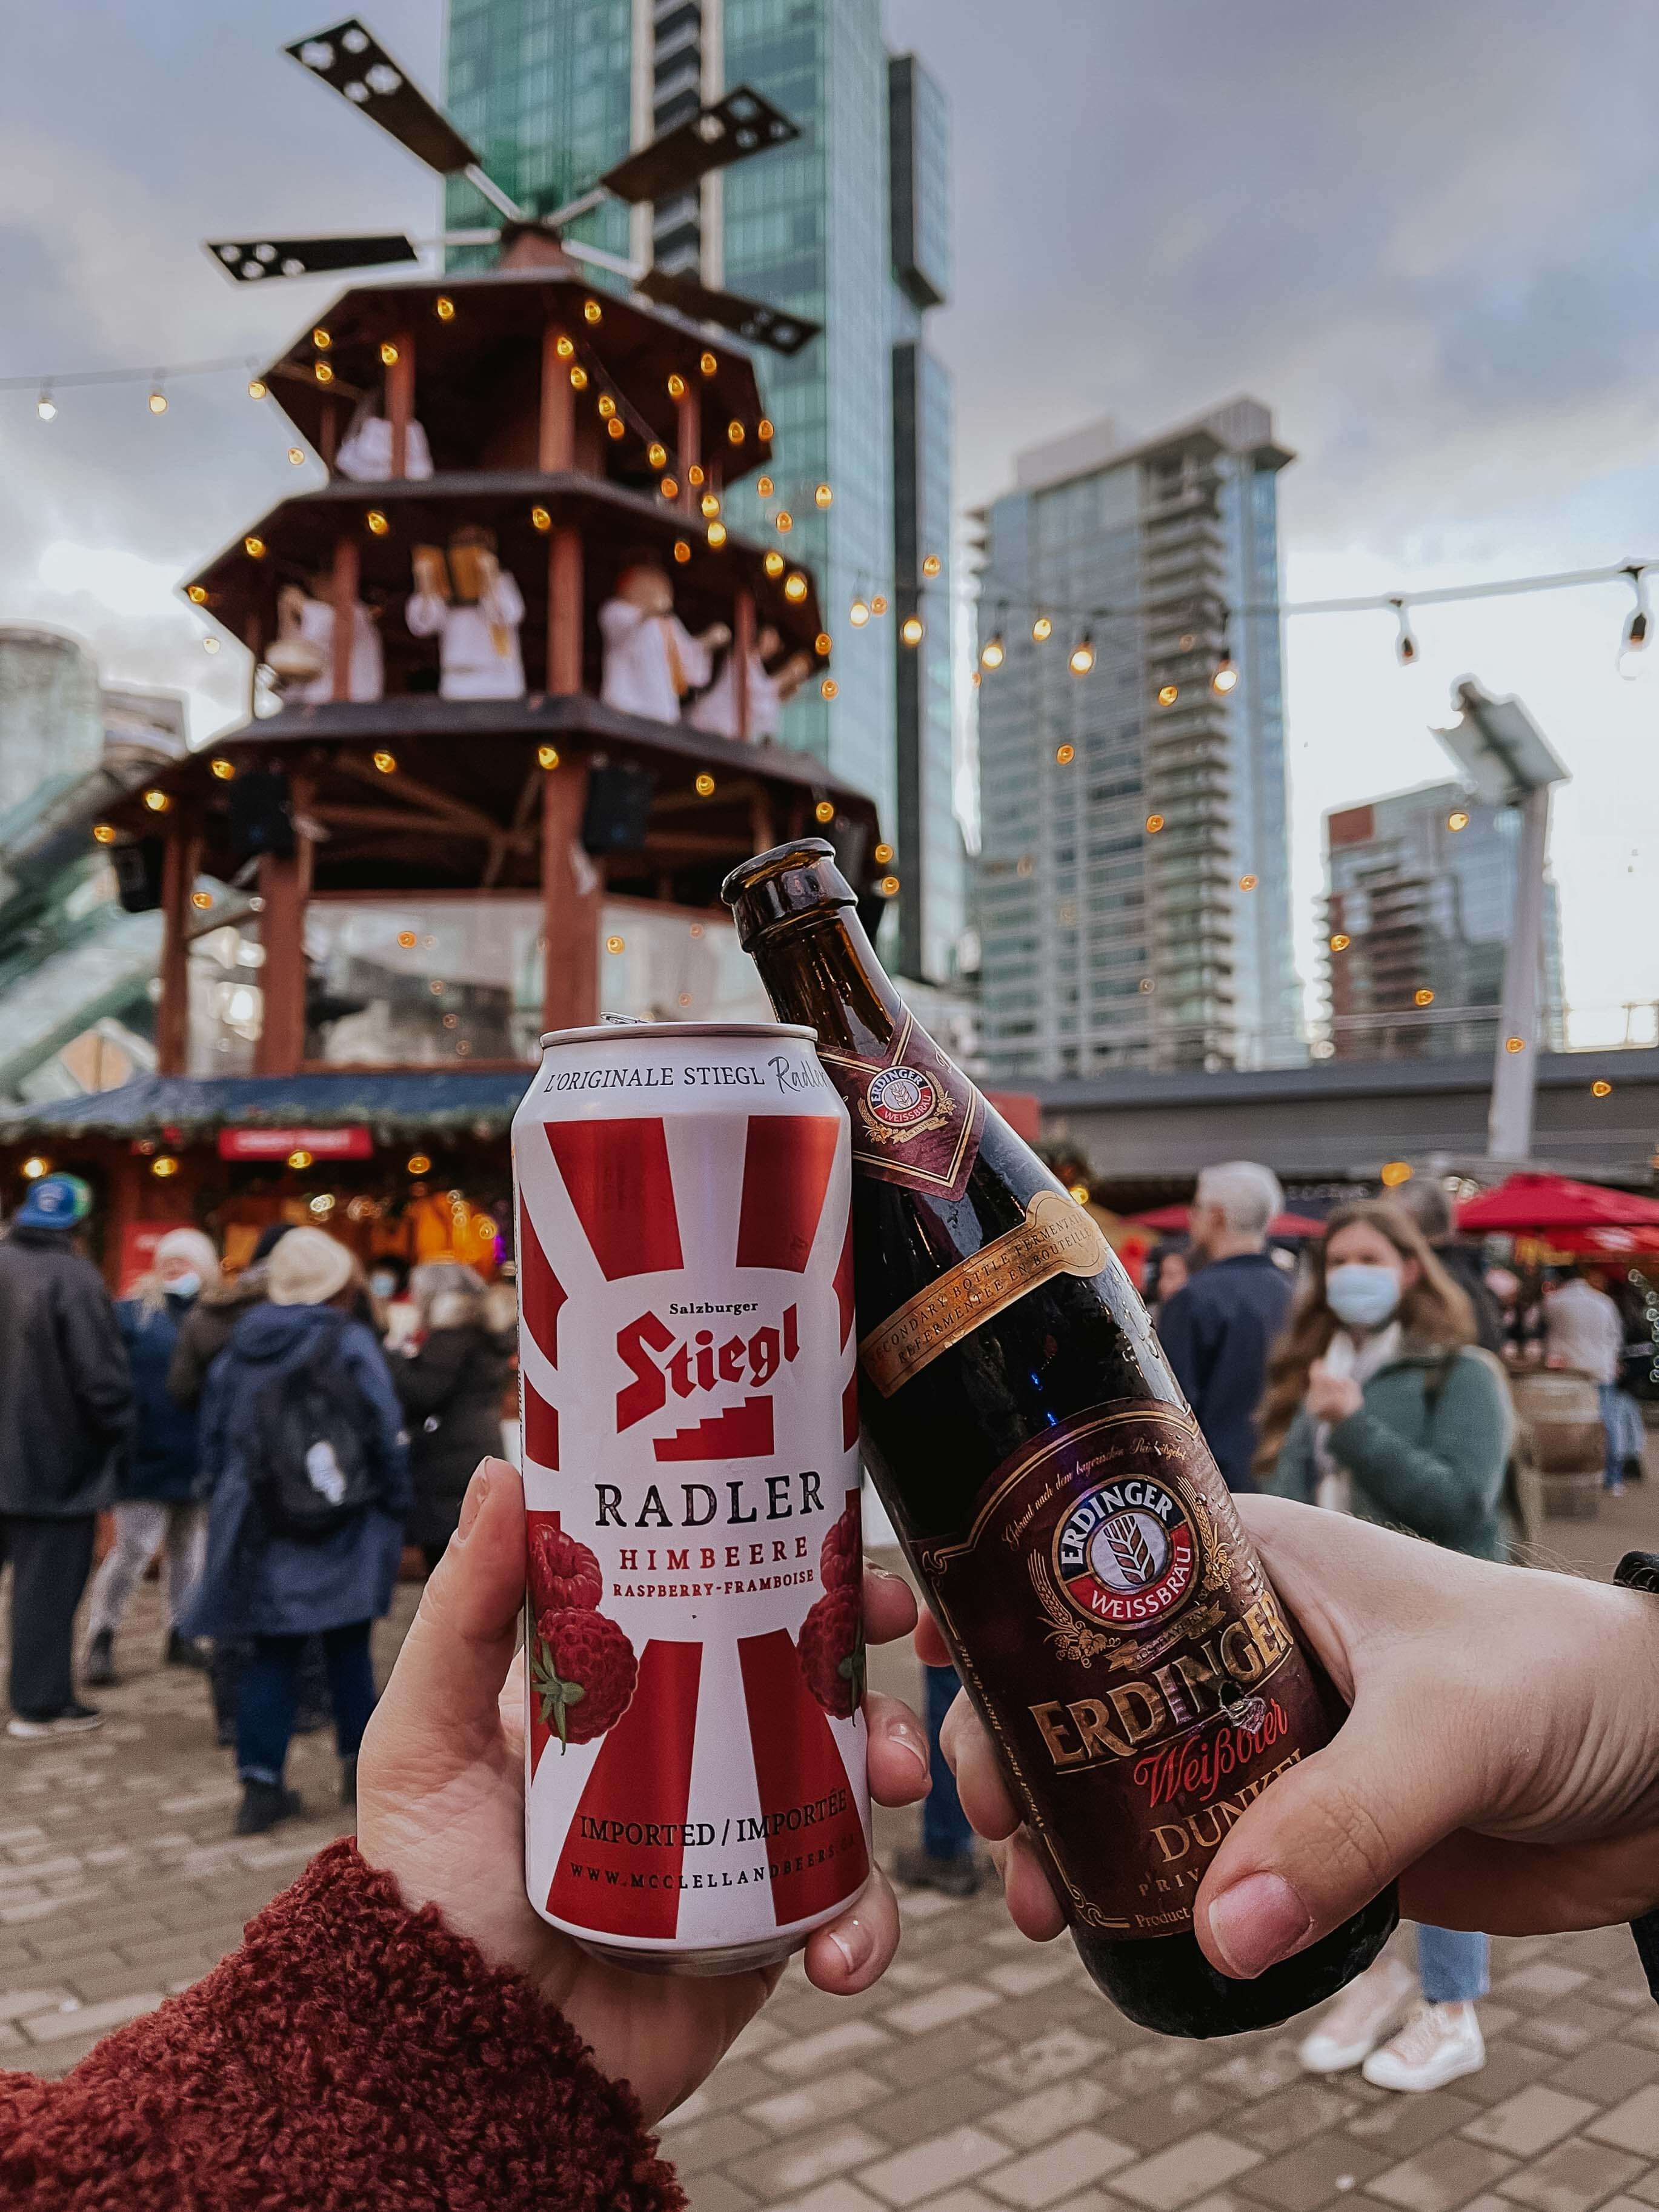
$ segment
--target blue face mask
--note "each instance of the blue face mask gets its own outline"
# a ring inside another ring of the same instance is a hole
[[[181,1299],[193,1298],[202,1288],[202,1276],[196,1272],[190,1272],[171,1278],[165,1285],[166,1295]]]
[[[1326,1279],[1326,1300],[1336,1317],[1349,1327],[1376,1329],[1394,1317],[1401,1299],[1401,1280],[1393,1269],[1381,1264],[1347,1262],[1330,1269]]]

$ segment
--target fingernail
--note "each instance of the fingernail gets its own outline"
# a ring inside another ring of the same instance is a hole
[[[480,1463],[470,1482],[463,1500],[455,1534],[457,1544],[465,1542],[488,1497],[491,1481],[489,1462]]]
[[[926,1779],[931,1777],[931,1766],[927,1744],[918,1730],[907,1722],[901,1720],[890,1724],[889,1732],[891,1741],[915,1761],[920,1775]]]
[[[1226,1972],[1238,1979],[1251,1979],[1297,1949],[1312,1928],[1312,1915],[1289,1882],[1278,1874],[1257,1872],[1225,1889],[1208,1907],[1208,1927]]]
[[[897,1583],[905,1583],[907,1578],[866,1558],[863,1564],[866,1575],[881,1580],[889,1581]]]
[[[854,1914],[839,1923],[828,1931],[830,1939],[842,1955],[849,1976],[857,1973],[871,1957],[874,1939],[870,1929]]]

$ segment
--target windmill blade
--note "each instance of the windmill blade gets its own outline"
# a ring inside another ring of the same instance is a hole
[[[799,126],[750,88],[741,84],[685,122],[628,155],[599,180],[617,197],[635,204],[665,198],[685,189],[708,173],[799,138]]]
[[[706,287],[695,276],[653,268],[641,279],[637,288],[647,298],[675,309],[693,321],[714,323],[750,343],[763,344],[786,356],[799,352],[823,329],[821,324],[772,306]]]
[[[559,243],[561,250],[573,259],[594,265],[617,274],[636,284],[647,272],[640,263],[583,242],[561,238]]]
[[[427,98],[361,21],[351,18],[287,46],[284,51],[441,175],[452,175],[478,166],[480,157],[447,118]]]
[[[257,239],[231,241],[204,241],[205,249],[234,282],[246,282],[349,270],[391,264],[418,262],[419,255],[415,245],[402,234],[342,235],[300,239]]]

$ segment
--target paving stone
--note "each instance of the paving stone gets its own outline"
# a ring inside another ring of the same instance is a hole
[[[1565,2142],[1510,2176],[1500,2185],[1501,2196],[1539,2212],[1589,2212],[1607,2196],[1643,2172],[1642,2160],[1629,2154],[1578,2138]]]
[[[878,2201],[842,2177],[831,2181],[793,2201],[786,2207],[779,2207],[779,2212],[883,2212]],[[694,2212],[703,2212],[700,2199],[694,2208]]]
[[[1585,2127],[1584,2132],[1596,2140],[1650,2159],[1659,2158],[1659,2084],[1641,2088]]]
[[[1570,2095],[1543,2083],[1534,2083],[1466,2124],[1462,2132],[1468,2137],[1522,2158],[1534,2157],[1597,2114],[1597,2106],[1587,2099]]]
[[[1203,2130],[1151,2158],[1112,2176],[1111,2191],[1156,2212],[1176,2212],[1205,2193],[1234,2179],[1261,2160],[1259,2153],[1219,2133]]]
[[[1609,2039],[1626,2025],[1622,2015],[1608,2008],[1576,1997],[1550,2002],[1548,2007],[1518,2021],[1514,2031],[1518,2038],[1539,2048],[1566,2057],[1575,2056],[1593,2044]]]
[[[970,2069],[998,2050],[995,2039],[969,2023],[882,2052],[879,2061],[882,2074],[898,2087],[909,2088],[952,2075],[959,2070]]]
[[[890,2039],[881,2027],[868,2021],[852,2019],[828,2027],[815,2035],[793,2041],[781,2039],[764,2051],[763,2063],[775,2073],[793,2078],[804,2078],[843,2059],[854,2059],[889,2045]]]
[[[0,1990],[0,2024],[55,2008],[76,1994],[63,1984],[46,1987],[27,1987]]]
[[[729,2176],[719,2173],[708,2173],[699,2177],[696,2191],[696,2212],[750,2212],[757,2201],[751,2192]],[[848,2208],[848,2212],[864,2212],[861,2208]]]
[[[898,2148],[945,2128],[963,2123],[983,2121],[988,2125],[994,2116],[988,2116],[986,2085],[971,2072],[956,2071],[860,2112],[859,2119],[884,2138],[887,2147]],[[1079,2119],[1091,2115],[1079,2112]]]
[[[982,2185],[990,2194],[1027,2212],[1038,2212],[1135,2160],[1133,2150],[1095,2130],[1085,2127],[1076,2129],[986,2176]]]
[[[985,2125],[1017,2148],[1031,2149],[1057,2138],[1068,2129],[1089,2124],[1108,2108],[1112,2100],[1100,2083],[1085,2079],[1055,2083],[987,2116]]]
[[[1114,2130],[1146,2155],[1212,2124],[1233,2128],[1241,2115],[1202,2084],[1177,2081],[1164,2088],[1121,2095],[1113,2119]]]
[[[720,2113],[682,2125],[673,2131],[672,2158],[681,2174],[689,2178],[733,2158],[747,2160],[746,2154],[768,2142],[763,2131],[736,2114]]]
[[[1361,2110],[1358,2100],[1347,2089],[1334,2081],[1306,2080],[1235,2114],[1228,2123],[1231,2130],[1268,2156],[1285,2152],[1316,2136],[1334,2128]]]
[[[885,2023],[900,2033],[921,2035],[998,2006],[1000,2002],[996,1992],[972,1984],[946,1985],[887,2008],[882,2016]]]
[[[740,2167],[745,2183],[769,2203],[796,2196],[888,2152],[890,2146],[871,2132],[848,2121],[814,2133],[806,2133],[762,2154],[744,2156]]]
[[[1497,2183],[1514,2169],[1516,2161],[1494,2149],[1450,2136],[1373,2177],[1366,2185],[1367,2193],[1407,2212],[1452,2212],[1480,2191]]]
[[[1444,2090],[1413,2094],[1385,2094],[1345,2123],[1347,2136],[1388,2154],[1396,2162],[1477,2116],[1480,2108],[1464,2098],[1468,2080],[1459,2081],[1456,2094]]]
[[[981,2130],[964,2125],[915,2143],[907,2149],[861,2169],[859,2183],[893,2207],[908,2208],[957,2182],[967,2182],[1007,2160],[1007,2147]]]
[[[879,2103],[884,2094],[884,2086],[869,2073],[854,2069],[826,2075],[822,2081],[790,2090],[776,2091],[744,2106],[744,2117],[777,2134],[789,2133],[805,2126],[820,2124],[853,2112],[866,2112]]]
[[[1544,1960],[1523,1967],[1497,1980],[1493,1987],[1506,1998],[1528,2002],[1558,2000],[1583,1987],[1591,1978],[1588,1972]]]
[[[20,2024],[26,2034],[36,2044],[52,2044],[104,2033],[155,2008],[161,2001],[161,1993],[153,1990],[126,1996],[112,1998],[95,2005],[80,2007],[67,2012],[58,2008],[22,2020]]]
[[[1339,2200],[1389,2164],[1388,2154],[1339,2136],[1321,2136],[1250,2170],[1237,2180],[1240,2192],[1279,2212],[1316,2212],[1316,2209]]]
[[[1505,2036],[1487,2040],[1487,2065],[1479,2073],[1461,2078],[1456,2084],[1456,2094],[1483,2104],[1500,2104],[1531,2081],[1555,2072],[1559,2056]]]
[[[1026,2092],[1103,2061],[1109,2056],[1109,2045],[1069,2026],[1036,2038],[1018,2049],[984,2061],[978,2070],[986,2077],[1016,2093]]]

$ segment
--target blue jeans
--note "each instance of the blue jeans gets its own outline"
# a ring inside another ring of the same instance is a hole
[[[924,1805],[922,1818],[923,1848],[930,1856],[947,1860],[967,1856],[973,1849],[973,1832],[963,1811],[953,1776],[940,1748],[939,1730],[959,1688],[958,1678],[951,1667],[925,1668],[932,1790]]]
[[[237,1709],[238,1777],[280,1784],[295,1718],[301,1653],[307,1638],[298,1636],[257,1637],[240,1677]],[[371,1623],[365,1621],[325,1632],[322,1642],[340,1756],[355,1758],[376,1699],[369,1647]]]
[[[1480,1931],[1448,1930],[1419,1923],[1417,1928],[1419,1973],[1425,2000],[1431,2004],[1471,2001],[1485,1996],[1488,1990],[1489,1936]]]
[[[1615,1382],[1598,1385],[1598,1395],[1605,1438],[1604,1488],[1610,1489],[1622,1487],[1622,1430],[1618,1403],[1619,1384]]]

